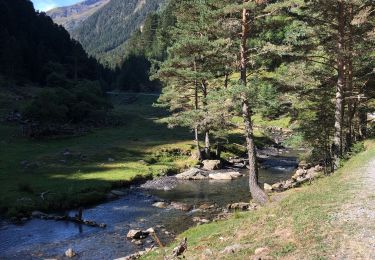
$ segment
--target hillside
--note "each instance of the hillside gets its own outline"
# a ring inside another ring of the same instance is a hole
[[[71,39],[67,31],[53,23],[50,17],[43,13],[36,13],[34,9],[31,1],[20,0],[10,1],[0,0],[0,9],[3,10],[0,19],[0,74],[6,79],[15,79],[20,82],[24,80],[45,85],[48,76],[54,72],[61,74],[65,74],[68,79],[89,79],[93,80],[97,79],[96,69],[98,65],[96,60],[89,58],[79,43]]]
[[[65,27],[69,31],[71,31],[78,27],[81,23],[100,9],[111,0],[87,0],[82,2],[81,2],[74,5],[62,7],[55,8],[47,12],[47,15],[51,17],[54,21],[56,23]]]
[[[111,52],[113,53],[116,48],[123,46],[135,30],[139,29],[149,13],[157,11],[165,0],[131,0],[127,1],[119,0],[112,0],[102,8],[88,18],[78,27],[71,32],[72,36],[80,42],[88,53],[100,59],[101,61],[106,60],[107,53]]]

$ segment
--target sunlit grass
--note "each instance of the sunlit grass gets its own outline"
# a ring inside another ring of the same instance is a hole
[[[180,235],[177,241],[184,237],[188,238],[188,250],[184,256],[188,259],[204,259],[204,251],[210,249],[213,253],[209,259],[250,259],[257,247],[268,247],[270,251],[269,255],[277,259],[329,259],[339,245],[339,241],[335,238],[338,231],[333,228],[331,223],[333,214],[340,210],[341,205],[349,200],[358,186],[360,170],[370,159],[375,157],[375,140],[370,140],[365,143],[367,150],[355,156],[347,162],[344,167],[330,177],[321,178],[309,185],[283,193],[280,201],[272,203],[268,206],[253,212],[241,213],[240,217],[236,214],[230,219],[192,228]],[[144,259],[163,259],[163,253],[170,255],[174,244],[164,250],[159,249],[152,253],[145,256]],[[226,247],[235,244],[241,244],[244,248],[235,254],[225,255],[220,252]]]

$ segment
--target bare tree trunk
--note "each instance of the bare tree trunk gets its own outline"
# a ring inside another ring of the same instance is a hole
[[[224,88],[227,89],[229,80],[229,73],[226,72],[225,75],[224,84]]]
[[[208,159],[210,159],[210,155],[211,151],[210,146],[210,140],[209,133],[208,129],[205,133],[205,157]]]
[[[261,204],[265,204],[269,201],[268,197],[264,191],[259,187],[258,180],[258,169],[255,146],[253,136],[253,132],[250,109],[247,96],[245,92],[241,93],[242,109],[242,114],[244,122],[245,130],[245,134],[248,154],[249,164],[249,186],[251,195],[253,199],[257,202]],[[240,48],[241,64],[240,70],[241,74],[241,82],[244,88],[246,88],[247,82],[247,64],[248,60],[247,53],[247,38],[249,37],[250,23],[250,15],[249,10],[243,8],[242,15],[242,25],[241,44]],[[248,0],[243,0],[244,3],[248,2]]]
[[[211,149],[210,144],[210,138],[209,134],[208,125],[206,125],[205,128],[205,150],[204,148],[205,154],[205,158],[209,159],[210,157],[210,152]],[[203,101],[204,110],[206,115],[208,115],[207,106],[207,84],[203,79],[202,83]]]
[[[195,142],[197,151],[197,156],[200,161],[202,158],[202,156],[199,141],[199,130],[197,125],[196,124],[194,129],[195,135]],[[194,101],[195,103],[195,110],[197,110],[199,109],[199,105],[198,88],[199,90],[198,82],[199,81],[195,80]],[[194,70],[196,73],[196,63],[194,60]]]
[[[347,148],[351,148],[353,141],[353,120],[355,112],[355,107],[353,103],[354,102],[353,95],[354,95],[353,90],[353,28],[351,23],[353,19],[353,4],[350,4],[349,9],[349,20],[348,25],[349,29],[348,42],[348,56],[347,67],[347,91],[349,98],[347,99],[348,107],[348,129],[347,136],[348,134],[347,143]]]
[[[337,169],[340,163],[340,158],[342,154],[342,145],[343,123],[344,101],[345,64],[344,46],[345,40],[345,5],[344,0],[339,0],[338,5],[338,41],[337,58],[338,78],[336,88],[335,125],[335,130],[332,148],[333,156],[335,165],[335,169]]]

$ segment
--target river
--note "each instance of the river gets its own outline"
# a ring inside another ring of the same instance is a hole
[[[138,246],[125,238],[129,229],[139,228],[144,230],[151,227],[155,228],[160,239],[165,243],[171,241],[175,235],[196,224],[192,220],[194,216],[205,216],[202,212],[191,211],[185,212],[173,209],[160,209],[152,206],[153,202],[162,200],[187,203],[197,208],[204,203],[215,204],[224,208],[228,203],[249,201],[250,197],[248,190],[248,177],[246,176],[230,181],[180,181],[174,189],[166,191],[150,189],[146,190],[136,186],[126,190],[127,195],[115,200],[104,203],[84,210],[84,218],[108,225],[105,229],[89,227],[69,222],[34,219],[20,225],[15,225],[2,220],[0,224],[0,259],[39,259],[54,258],[61,259],[67,249],[72,247],[78,254],[77,259],[113,259],[125,256],[140,250],[145,247],[150,247],[153,243],[152,238],[143,239],[143,246]],[[261,183],[267,182],[271,184],[284,179],[288,179],[293,173],[297,165],[296,152],[284,149],[280,155],[275,155],[263,160],[259,176]],[[77,212],[72,210],[69,214],[73,215]],[[245,168],[242,172],[246,174]]]

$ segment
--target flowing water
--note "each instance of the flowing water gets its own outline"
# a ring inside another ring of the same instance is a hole
[[[32,259],[61,258],[69,247],[78,253],[78,259],[113,259],[125,256],[140,250],[144,247],[150,247],[153,242],[151,238],[143,240],[143,246],[138,246],[126,239],[126,235],[129,229],[139,228],[143,230],[152,227],[156,227],[157,233],[163,242],[170,242],[174,235],[182,232],[194,224],[192,218],[197,214],[195,211],[185,212],[173,209],[161,209],[151,206],[156,201],[164,200],[187,203],[197,207],[205,203],[216,204],[222,207],[232,202],[249,201],[250,197],[248,192],[247,175],[232,181],[179,181],[175,188],[168,191],[151,189],[147,190],[137,187],[126,190],[127,195],[119,199],[101,204],[84,210],[84,218],[108,225],[105,229],[89,227],[69,222],[35,219],[21,225],[16,225],[5,222],[0,223],[0,259]],[[272,156],[263,160],[260,172],[260,182],[274,183],[280,180],[287,179],[292,175],[297,164],[295,153],[285,150],[283,154],[276,156]],[[69,215],[74,215],[76,211],[71,211]],[[166,229],[171,234],[165,234]],[[241,170],[245,174],[247,170]]]

